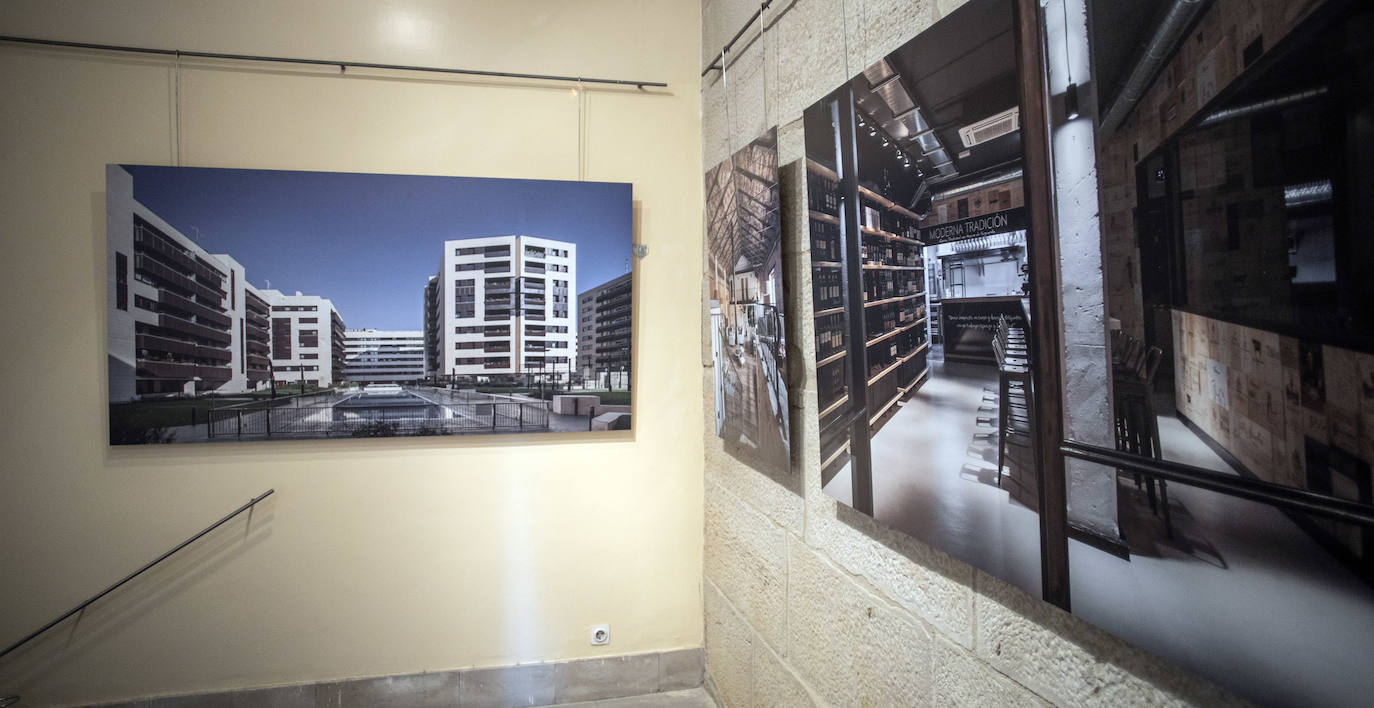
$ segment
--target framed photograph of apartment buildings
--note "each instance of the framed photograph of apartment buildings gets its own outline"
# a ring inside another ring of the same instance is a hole
[[[631,322],[631,185],[610,183],[112,165],[107,166],[108,376],[111,444],[611,430],[630,428]]]

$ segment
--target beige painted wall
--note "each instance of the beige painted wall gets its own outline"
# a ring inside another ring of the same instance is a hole
[[[776,124],[783,177],[784,258],[791,279],[788,300],[793,370],[794,478],[781,485],[728,457],[709,426],[705,432],[706,488],[705,608],[708,684],[726,706],[881,705],[1071,706],[1090,705],[1232,705],[1241,703],[1231,695],[993,577],[837,503],[821,490],[808,247],[801,161],[804,149],[801,110],[957,7],[961,0],[797,0],[773,5],[765,40],[743,41],[733,52],[727,83],[715,72],[702,85],[704,165],[711,166],[771,124]],[[703,67],[758,6],[746,0],[706,0],[703,4]],[[709,349],[703,352],[703,399],[712,397]]]
[[[108,162],[173,164],[210,166],[571,179],[579,176],[577,99],[567,85],[225,63],[183,61],[177,139],[177,75],[167,60],[0,45],[0,229],[5,243],[0,265],[0,387],[7,395],[0,440],[0,642],[6,644],[268,487],[278,491],[251,519],[207,540],[169,567],[108,598],[31,650],[0,662],[0,693],[21,692],[32,706],[701,646],[702,439],[694,423],[703,418],[693,353],[700,346],[694,321],[699,270],[701,217],[697,4],[662,0],[443,2],[419,0],[224,3],[139,0],[117,3],[33,0],[0,4],[0,33],[92,42],[667,81],[668,91],[593,90],[587,98],[585,177],[634,183],[636,237],[650,252],[636,267],[636,428],[632,435],[510,437],[267,443],[114,450],[105,445],[104,165]],[[609,622],[611,645],[589,647],[588,626]]]

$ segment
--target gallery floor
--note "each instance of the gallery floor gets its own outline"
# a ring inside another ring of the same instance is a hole
[[[1151,514],[1144,493],[1125,480],[1120,484],[1120,520],[1132,549],[1129,561],[1076,541],[1069,541],[1073,612],[1142,648],[1192,667],[1242,695],[1274,705],[1294,704],[1298,696],[1319,697],[1324,705],[1364,705],[1374,693],[1374,672],[1368,671],[1368,658],[1374,655],[1374,592],[1281,513],[1271,507],[1179,485],[1168,487],[1175,538],[1166,537],[1161,519]],[[1038,515],[994,486],[996,442],[979,440],[978,410],[985,388],[996,387],[988,368],[932,361],[930,379],[873,438],[875,514],[880,521],[1039,595]],[[1159,416],[1162,443],[1166,458],[1231,474],[1235,471],[1174,416]],[[848,503],[851,483],[847,466],[824,489],[829,495]]]

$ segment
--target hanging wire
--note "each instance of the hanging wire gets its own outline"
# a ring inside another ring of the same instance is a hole
[[[585,88],[580,80],[576,89],[578,100],[577,110],[578,116],[578,181],[585,181],[586,177],[586,132],[585,123],[586,101]]]
[[[851,77],[852,75],[849,69],[849,50],[847,42],[848,38],[848,28],[847,21],[848,17],[847,8],[847,4],[845,0],[841,0],[842,16],[842,28],[843,32],[842,36],[844,56],[845,77]]]
[[[1064,20],[1063,33],[1065,48],[1065,63],[1067,74],[1067,83],[1073,83],[1072,74],[1072,61],[1070,56],[1069,41],[1069,25],[1067,17],[1067,8],[1068,0],[1061,0],[1061,5]]]
[[[174,95],[174,166],[181,166],[181,149],[182,137],[181,114],[181,81],[182,77],[181,54],[177,52],[175,60]]]
[[[730,93],[728,83],[728,49],[723,49],[721,56],[721,65],[722,87],[724,94],[724,105],[726,124],[725,137],[726,159],[732,159],[733,131],[732,115],[730,109]]]
[[[768,70],[767,69],[768,57],[766,35],[765,12],[768,3],[761,3],[759,11],[759,19],[761,51],[763,52],[762,61],[763,100],[764,118],[764,129],[766,130],[771,124],[768,119],[769,109]]]

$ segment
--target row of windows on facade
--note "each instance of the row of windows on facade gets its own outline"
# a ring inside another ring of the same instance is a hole
[[[476,278],[465,278],[454,280],[455,295],[472,294],[475,290]],[[499,279],[489,279],[485,281],[485,289],[490,290],[503,290],[511,287],[511,278],[501,278]],[[527,292],[542,292],[545,288],[545,283],[524,278]],[[567,281],[559,279],[552,280],[554,294],[567,294]]]
[[[505,273],[510,271],[510,262],[505,260],[500,262],[485,262],[457,263],[454,267],[454,272],[475,271],[480,270],[491,273]],[[531,273],[560,272],[569,272],[569,266],[565,264],[526,263],[524,272]]]
[[[274,329],[270,337],[271,343],[273,347],[283,345],[289,348],[292,342],[289,330],[283,331]],[[321,340],[312,332],[304,332],[295,340],[299,346],[306,347],[320,347]],[[328,342],[325,346],[332,346],[339,349],[336,342]]]
[[[480,254],[489,257],[510,256],[510,245],[490,245],[492,246],[468,247],[455,248],[455,256],[474,255]],[[556,257],[569,257],[569,251],[565,249],[548,248],[548,249],[526,246],[525,253],[538,256],[540,251],[546,251],[549,256]]]
[[[510,336],[509,327],[469,326],[455,326],[454,334],[485,334],[486,336],[501,337]],[[526,336],[541,336],[540,330],[547,334],[567,333],[570,329],[566,325],[547,325],[543,326],[533,325],[527,325],[525,331]]]
[[[475,305],[474,292],[460,292],[455,294],[455,306],[459,307]],[[497,301],[486,304],[493,304],[497,307],[510,304],[511,294],[488,294],[487,299]],[[548,296],[547,302],[558,304],[570,304],[570,299],[565,295],[556,294]],[[525,297],[547,297],[543,294],[525,293]]]
[[[318,311],[318,306],[313,305],[305,306],[292,306],[272,305],[272,311],[277,312],[285,312],[308,311],[313,312]]]
[[[474,357],[458,357],[454,359],[454,366],[484,365],[488,368],[511,368],[509,357],[490,358]],[[536,367],[543,364],[566,364],[570,361],[568,357],[544,357],[528,359],[526,363],[527,367]]]
[[[465,342],[454,342],[454,349],[458,350],[471,349],[481,349],[493,346],[509,346],[509,342],[498,342],[469,341]],[[549,348],[568,348],[568,342],[564,341],[543,341],[539,342],[528,342],[527,346],[532,344]]]
[[[454,314],[455,319],[469,319],[476,318],[476,312],[473,305],[458,306]],[[540,320],[544,319],[546,315],[545,311],[541,308],[527,308],[523,313],[525,317]],[[508,320],[516,315],[506,312],[497,313],[489,312],[485,314],[485,320]],[[569,316],[567,310],[557,308],[546,314],[548,318],[565,318]]]

